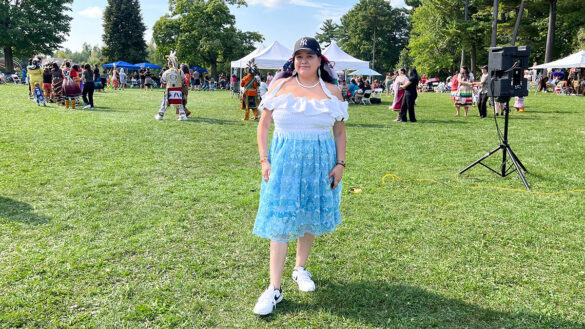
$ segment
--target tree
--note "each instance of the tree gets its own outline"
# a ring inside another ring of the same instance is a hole
[[[68,6],[73,0],[36,0],[32,3],[24,0],[1,0],[0,5],[0,46],[4,53],[7,72],[14,72],[13,57],[29,57],[41,53],[52,53],[65,39],[69,32],[71,17],[66,14],[72,9]]]
[[[143,22],[140,8],[140,4],[138,0],[108,0],[108,4],[104,12],[104,20],[103,24],[104,32],[102,38],[104,42],[103,54],[108,62],[122,60],[132,63],[143,62],[146,58],[146,43],[144,39],[144,35],[146,28]]]
[[[338,39],[339,31],[339,25],[335,23],[334,24],[332,19],[326,19],[323,23],[321,27],[320,26],[321,33],[317,33],[315,37],[322,47],[326,47],[330,45],[332,41]]]
[[[585,28],[583,27],[581,27],[578,32],[575,41],[574,45],[574,49],[575,53],[577,51],[585,50]]]
[[[211,68],[211,76],[217,78],[217,68],[218,64],[242,57],[254,49],[254,42],[260,42],[264,39],[258,32],[243,32],[235,28],[235,18],[230,12],[226,3],[242,5],[246,2],[233,0],[229,1],[215,0],[169,0],[171,12],[161,17],[153,26],[153,38],[156,45],[155,59],[162,59],[172,50],[176,50],[179,61],[185,61],[191,64],[208,64]]]
[[[545,63],[552,61],[553,55],[554,43],[555,29],[557,0],[549,0],[549,17],[547,37],[545,55]]]
[[[400,51],[404,48],[407,43],[408,33],[408,24],[406,11],[402,9],[392,8],[388,2],[383,0],[362,0],[341,18],[340,37],[340,44],[344,50],[353,56],[363,59],[371,59],[371,63],[374,69],[380,71],[387,72],[393,69],[398,60]]]

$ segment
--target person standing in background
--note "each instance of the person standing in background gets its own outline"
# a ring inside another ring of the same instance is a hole
[[[94,107],[93,97],[95,88],[94,77],[93,73],[89,64],[85,64],[83,73],[82,74],[83,87],[82,96],[85,105],[84,109],[93,109]]]
[[[482,67],[482,75],[479,82],[473,84],[479,88],[479,101],[477,102],[480,118],[485,118],[487,115],[487,102],[488,98],[487,91],[488,93],[488,88],[487,84],[489,75],[488,74],[488,69],[487,65]]]

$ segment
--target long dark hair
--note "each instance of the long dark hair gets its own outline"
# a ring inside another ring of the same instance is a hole
[[[468,79],[470,78],[469,69],[465,66],[460,67],[463,69],[465,73],[463,74],[463,78]]]
[[[420,80],[419,77],[418,73],[415,67],[411,67],[409,71],[409,79],[413,79]]]

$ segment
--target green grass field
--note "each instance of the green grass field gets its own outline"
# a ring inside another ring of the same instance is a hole
[[[284,300],[273,315],[262,319],[251,314],[255,301],[268,284],[268,242],[251,234],[258,204],[261,177],[256,142],[256,122],[242,122],[237,101],[226,92],[192,92],[188,101],[193,115],[188,122],[176,122],[174,113],[168,113],[165,121],[153,120],[163,92],[131,90],[95,94],[96,110],[68,110],[52,105],[45,109],[28,100],[25,87],[0,85],[0,328],[201,328],[205,327],[284,328],[585,328],[585,98],[540,94],[526,98],[526,113],[511,113],[510,143],[529,171],[527,178],[533,189],[527,193],[516,173],[503,179],[480,166],[459,177],[458,171],[498,145],[493,116],[480,120],[474,107],[469,118],[457,117],[448,94],[424,94],[419,97],[416,123],[393,123],[396,114],[387,109],[391,99],[384,97],[381,105],[351,106],[347,127],[348,143],[341,209],[344,221],[335,233],[317,238],[307,266],[317,283],[315,293],[300,294],[291,278],[295,246],[291,244],[284,275]],[[349,187],[363,187],[361,194],[349,194]],[[381,182],[387,173],[400,177],[393,184],[390,176]],[[488,161],[497,167],[500,155]]]

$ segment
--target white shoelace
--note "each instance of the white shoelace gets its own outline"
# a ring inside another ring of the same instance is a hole
[[[259,300],[267,300],[273,302],[276,300],[275,297],[276,294],[275,294],[277,290],[268,288],[265,291],[259,298]]]
[[[308,271],[301,267],[300,266],[297,270],[298,275],[297,280],[300,281],[312,281],[311,278],[312,276]]]

